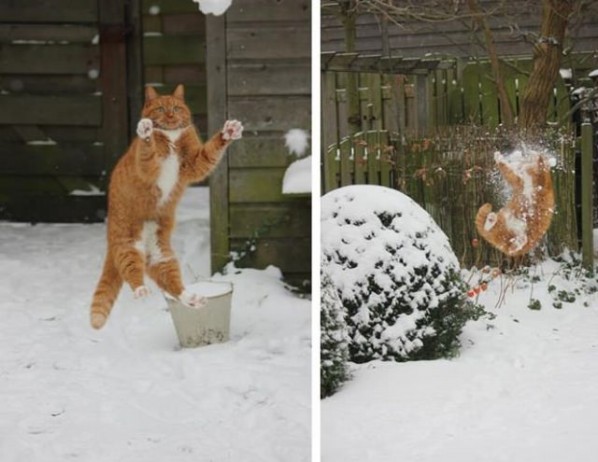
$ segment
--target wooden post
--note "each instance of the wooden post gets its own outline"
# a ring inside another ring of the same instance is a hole
[[[593,212],[592,208],[593,188],[593,132],[591,123],[583,122],[581,128],[581,198],[582,262],[584,267],[589,270],[593,270]]]
[[[223,123],[227,116],[227,95],[226,40],[226,23],[225,16],[217,16],[207,15],[206,20],[206,30],[207,44],[206,65],[208,92],[208,136],[220,130]],[[226,153],[216,169],[209,178],[210,192],[211,253],[211,272],[213,273],[219,270],[228,262],[230,249],[229,234],[229,180],[228,155]],[[230,150],[235,149],[232,145]]]

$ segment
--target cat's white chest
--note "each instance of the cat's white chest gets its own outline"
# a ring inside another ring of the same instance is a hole
[[[163,205],[169,198],[174,188],[178,182],[179,176],[179,171],[180,163],[179,158],[172,148],[169,154],[162,162],[160,172],[156,183],[161,192],[161,195],[157,205]]]

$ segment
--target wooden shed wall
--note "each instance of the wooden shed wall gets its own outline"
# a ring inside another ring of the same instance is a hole
[[[390,23],[388,27],[389,44],[393,54],[408,57],[420,57],[424,55],[437,53],[453,57],[483,57],[488,55],[480,44],[481,37],[476,38],[472,30],[472,21],[467,19],[428,22],[405,19],[400,26]],[[526,34],[531,34],[527,40],[533,40],[533,34],[538,34],[541,17],[541,2],[525,2],[513,1],[508,16],[494,17],[489,20],[499,55],[530,55],[532,50],[531,42],[523,39]],[[593,51],[598,48],[598,2],[594,1],[589,3],[583,14],[575,18],[569,29],[570,40],[566,46],[574,44],[574,52]],[[367,53],[381,53],[383,49],[382,42],[382,29],[380,18],[372,14],[362,14],[357,19],[357,30],[356,51]],[[345,51],[344,38],[344,29],[333,7],[322,9],[322,51]],[[500,3],[496,0],[478,0],[483,10],[490,11]],[[467,5],[460,1],[460,10],[467,12]],[[513,23],[520,27],[513,27]]]
[[[142,0],[142,7],[144,74],[145,85],[154,85],[160,93],[168,93],[173,91],[177,84],[185,84],[186,101],[192,111],[194,122],[204,138],[207,133],[207,95],[205,65],[206,44],[205,31],[205,16],[199,11],[197,3],[190,0]]]
[[[310,0],[246,0],[234,2],[225,17],[208,17],[208,103],[210,132],[218,131],[227,117],[241,120],[245,127],[244,138],[230,147],[226,157],[210,180],[212,200],[212,270],[217,270],[228,261],[230,251],[244,250],[255,237],[255,250],[248,253],[241,263],[256,267],[275,265],[282,269],[286,277],[296,281],[309,278],[311,249],[311,202],[309,198],[295,198],[282,195],[282,180],[287,166],[297,158],[290,155],[284,144],[284,134],[291,128],[311,129],[310,52]]]

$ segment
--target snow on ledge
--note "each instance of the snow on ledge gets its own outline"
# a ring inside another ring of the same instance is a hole
[[[219,16],[225,13],[232,3],[232,0],[193,0],[194,2],[199,4],[200,11],[204,14],[212,14],[216,16]]]
[[[287,169],[284,176],[282,190],[283,194],[311,194],[311,161],[312,157],[308,156],[292,163]]]

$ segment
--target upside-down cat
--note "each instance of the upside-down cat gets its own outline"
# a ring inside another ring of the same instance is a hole
[[[206,143],[202,143],[192,123],[190,111],[184,101],[184,88],[179,84],[172,95],[160,95],[151,87],[146,87],[145,102],[137,129],[137,135],[112,172],[108,194],[107,240],[108,248],[102,274],[93,297],[91,308],[91,324],[96,330],[104,326],[124,281],[130,286],[136,298],[143,297],[149,293],[144,283],[145,272],[158,284],[159,288],[191,307],[200,308],[205,304],[205,298],[186,291],[183,285],[179,266],[170,244],[170,238],[175,222],[175,208],[185,189],[191,183],[200,181],[211,173],[218,163],[225,149],[231,141],[241,138],[243,128],[240,122],[233,120],[226,121],[221,132],[216,134]]]
[[[495,160],[497,167],[505,180],[512,187],[512,195],[507,204],[497,212],[492,212],[492,205],[488,203],[479,208],[475,221],[476,227],[479,234],[492,245],[508,256],[513,257],[524,255],[536,246],[549,228],[554,211],[554,194],[550,170],[547,159],[541,153],[531,153],[529,157],[518,159],[514,162],[507,159],[496,151]]]

